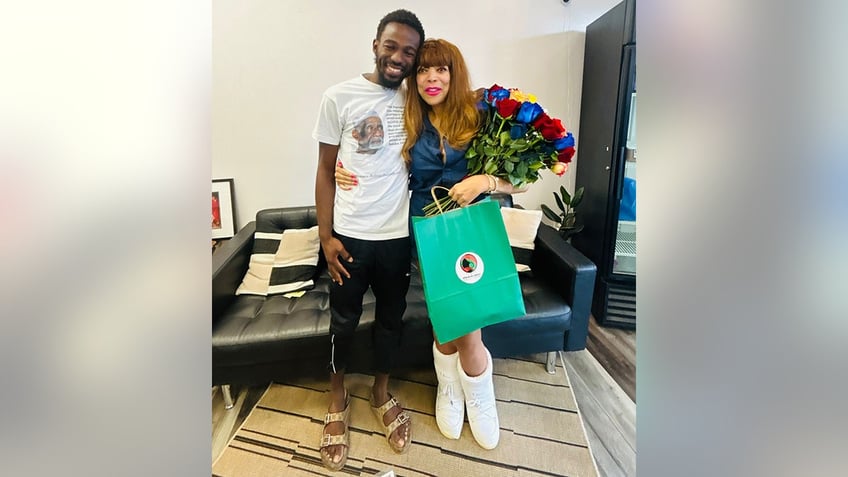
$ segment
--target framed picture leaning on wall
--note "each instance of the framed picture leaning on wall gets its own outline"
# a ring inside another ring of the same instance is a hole
[[[233,187],[234,182],[232,178],[226,179],[213,179],[211,193],[211,225],[212,239],[226,239],[235,236],[235,226],[233,202]]]

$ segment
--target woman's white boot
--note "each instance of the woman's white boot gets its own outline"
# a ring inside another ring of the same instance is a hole
[[[457,359],[457,368],[465,397],[469,423],[474,438],[481,447],[488,450],[493,449],[498,445],[500,432],[494,392],[492,373],[493,368],[491,355],[487,349],[487,367],[481,375],[474,377],[469,377],[461,367],[461,363]]]
[[[439,429],[444,436],[450,439],[459,439],[464,419],[465,408],[464,403],[465,399],[458,371],[458,352],[449,355],[441,354],[434,342],[433,349],[434,365],[438,381],[438,385],[435,410],[436,420]]]

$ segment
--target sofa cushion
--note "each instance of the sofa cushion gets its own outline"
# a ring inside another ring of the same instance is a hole
[[[329,292],[330,280],[325,271],[316,281],[316,286],[300,297],[294,298],[278,295],[265,297],[245,295],[237,297],[233,303],[214,325],[212,334],[213,358],[227,365],[243,365],[253,363],[274,362],[290,354],[307,358],[311,355],[303,350],[297,351],[298,343],[305,340],[314,353],[319,354],[328,348],[330,316],[329,309]]]
[[[257,213],[255,225],[249,224],[213,256],[212,384],[258,384],[299,374],[312,376],[326,373],[330,355],[329,330],[329,291],[331,282],[321,253],[314,287],[295,300],[284,295],[265,296],[234,293],[247,268],[257,232],[282,234],[286,229],[306,229],[317,224],[316,209],[312,207],[266,209]],[[486,327],[482,330],[483,340],[494,357],[518,356],[567,349],[575,350],[584,348],[592,286],[595,280],[595,266],[558,236],[550,226],[540,226],[536,238],[532,272],[519,275],[526,312],[525,316]],[[432,335],[420,275],[413,265],[396,366],[401,367],[432,367]],[[376,309],[374,296],[369,290],[363,298],[363,313],[352,344],[349,372],[372,372],[374,317]],[[568,297],[584,297],[573,311]]]
[[[258,377],[304,375],[327,372],[331,349],[329,334],[330,317],[329,302],[330,276],[324,269],[315,280],[315,286],[301,297],[292,299],[284,296],[265,297],[245,295],[236,297],[233,303],[213,324],[212,337],[213,379],[215,383],[256,383]],[[399,367],[432,366],[432,335],[419,274],[413,273],[407,299],[407,306],[403,318],[404,325],[400,347],[402,351],[396,357],[395,365]],[[363,299],[363,312],[353,340],[349,372],[373,372],[372,361],[373,353],[372,334],[375,321],[375,298],[369,288]]]
[[[516,263],[516,268],[518,272],[525,272],[530,270],[530,266],[532,254],[535,247],[535,240],[542,216],[542,210],[529,210],[514,208],[502,207],[501,212],[509,240]]]
[[[279,233],[256,231],[254,238],[254,248],[250,260],[248,269],[241,284],[236,291],[236,295],[248,294],[266,296],[283,294],[311,289],[314,285],[313,279],[316,274],[319,257],[320,241],[318,237],[318,226],[305,229],[287,229]]]
[[[299,298],[247,296],[239,296],[213,326],[212,341],[215,382],[251,382],[253,367],[261,375],[269,372],[280,376],[326,370],[330,352],[329,335],[330,314],[329,309],[330,278],[325,269],[316,280],[316,286]],[[562,349],[564,332],[570,327],[571,309],[561,296],[548,284],[531,274],[524,274],[519,278],[528,315],[484,328],[483,339],[494,357],[518,356],[531,353],[540,348]],[[431,366],[433,336],[427,312],[420,273],[413,267],[403,320],[404,326],[396,365],[402,367]],[[363,313],[354,339],[350,372],[370,372],[372,350],[371,334],[375,319],[375,298],[369,289],[363,298]]]

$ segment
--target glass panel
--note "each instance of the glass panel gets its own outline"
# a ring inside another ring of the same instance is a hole
[[[629,275],[636,275],[636,159],[636,109],[635,70],[633,76],[634,80],[630,100],[625,149],[625,160],[623,186],[617,228],[613,266],[613,273]]]

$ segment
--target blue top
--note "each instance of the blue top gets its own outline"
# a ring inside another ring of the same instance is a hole
[[[409,187],[411,191],[410,206],[410,216],[424,216],[423,207],[433,201],[430,190],[434,186],[439,185],[449,189],[464,178],[468,174],[467,167],[467,161],[464,156],[471,142],[461,149],[455,149],[451,147],[446,139],[442,141],[437,130],[431,123],[427,114],[425,113],[423,129],[418,139],[410,151],[411,164],[410,169]],[[447,160],[443,162],[440,142],[443,142]],[[444,190],[436,189],[437,197],[444,197],[448,192]]]

